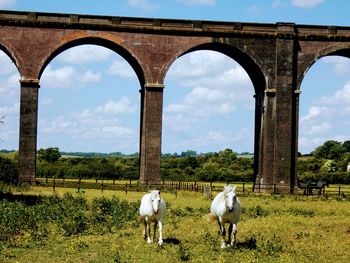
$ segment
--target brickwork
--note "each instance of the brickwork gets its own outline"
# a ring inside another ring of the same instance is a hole
[[[350,27],[320,26],[297,25],[292,23],[263,24],[251,23],[138,18],[43,13],[7,11],[0,11],[0,46],[9,56],[18,68],[21,78],[20,132],[19,161],[21,180],[28,181],[35,179],[38,93],[40,77],[45,68],[55,56],[71,47],[84,44],[94,44],[106,47],[118,53],[128,61],[138,76],[140,86],[135,88],[141,90],[140,143],[140,182],[159,182],[162,126],[163,89],[165,76],[170,66],[179,56],[195,50],[214,50],[227,55],[238,62],[247,72],[251,79],[255,90],[256,105],[255,109],[254,174],[257,183],[274,184],[293,192],[296,176],[296,160],[298,132],[299,91],[304,75],[316,60],[323,56],[334,55],[350,56]]]

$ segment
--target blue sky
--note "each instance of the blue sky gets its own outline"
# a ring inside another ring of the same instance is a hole
[[[138,151],[139,139],[139,84],[135,74],[129,65],[118,55],[103,47],[85,45],[67,50],[56,57],[45,70],[41,79],[41,86],[39,95],[38,148],[57,147],[64,151],[87,151],[132,153]],[[238,152],[253,151],[254,108],[253,89],[251,82],[245,71],[236,62],[221,54],[214,52],[199,51],[188,54],[176,60],[170,69],[165,80],[163,122],[162,152],[181,152],[190,149],[199,152],[219,151],[225,148],[230,148]],[[346,0],[280,0],[268,1],[250,0],[246,1],[222,0],[122,0],[118,1],[108,0],[95,1],[91,0],[52,0],[48,1],[34,0],[0,0],[0,9],[9,10],[102,15],[163,18],[211,20],[266,23],[289,22],[303,24],[350,26],[349,19],[350,2]],[[299,152],[308,153],[327,140],[334,139],[340,141],[350,140],[350,59],[339,57],[325,57],[316,62],[307,73],[301,87],[302,91],[300,102]],[[0,149],[18,149],[19,109],[19,76],[15,67],[7,56],[0,51],[0,117],[4,116],[0,129]]]

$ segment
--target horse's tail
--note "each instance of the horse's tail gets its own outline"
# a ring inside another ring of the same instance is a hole
[[[211,213],[210,212],[207,216],[207,218],[209,222],[213,222],[217,220],[217,216]]]

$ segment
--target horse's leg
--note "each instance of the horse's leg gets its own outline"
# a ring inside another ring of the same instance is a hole
[[[153,241],[157,240],[156,239],[156,230],[158,222],[156,220],[154,223],[153,237]]]
[[[147,224],[145,219],[144,221],[144,227],[143,234],[145,240],[147,237]]]
[[[232,245],[231,240],[232,233],[233,225],[232,223],[229,223],[228,236],[228,242],[227,242],[229,246]]]
[[[236,242],[237,226],[234,222],[231,226],[230,224],[230,228],[232,225],[232,229],[231,229],[233,232],[233,238],[231,242],[230,243],[231,246],[235,246]]]
[[[158,244],[161,246],[163,243],[162,228],[162,221],[160,221],[158,222],[159,226],[159,239]]]
[[[146,228],[147,238],[147,243],[152,243],[152,241],[150,237],[150,231],[151,225],[150,227],[150,222],[147,222]]]
[[[218,222],[220,230],[221,240],[221,248],[226,248],[225,236],[226,234],[225,228],[223,223],[219,221],[221,220],[219,218]]]

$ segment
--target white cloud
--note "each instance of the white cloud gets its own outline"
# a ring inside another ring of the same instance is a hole
[[[322,62],[326,63],[327,64],[334,64],[334,66],[332,70],[332,72],[338,75],[348,75],[350,72],[350,59],[348,58],[343,57],[339,56],[329,56],[322,58]]]
[[[132,7],[143,11],[148,12],[153,11],[158,8],[158,6],[154,4],[151,3],[151,1],[145,0],[127,0],[127,4]]]
[[[10,7],[15,5],[16,4],[16,0],[0,0],[0,8]]]
[[[98,107],[93,111],[97,113],[112,114],[131,113],[135,112],[136,108],[136,106],[131,103],[130,99],[129,99],[126,97],[122,97],[121,99],[117,101],[113,101],[111,100],[104,104],[104,105]]]
[[[337,105],[337,107],[347,107],[350,103],[350,81],[347,81],[342,89],[340,89],[334,92],[335,93],[331,96],[325,96],[321,97],[318,101],[319,104],[328,105],[332,105],[330,106]]]
[[[252,93],[253,89],[252,84],[248,75],[244,69],[232,59],[220,53],[211,51],[200,51],[196,52],[193,52],[178,59],[172,66],[167,74],[166,81],[176,81],[182,87],[196,87],[200,86],[212,89],[226,89],[239,91],[240,95],[246,96],[249,91]]]
[[[136,74],[130,65],[124,60],[114,60],[108,70],[108,73],[112,75],[115,75],[126,78],[132,78],[136,77]]]
[[[101,61],[105,61],[109,59],[112,55],[114,52],[106,48],[100,46],[94,45],[80,45],[82,46],[73,47],[58,55],[56,59],[63,62],[71,64],[84,64],[92,62]]]
[[[304,134],[312,135],[315,134],[324,134],[331,130],[332,126],[332,125],[330,122],[326,121],[320,124],[310,125],[304,126],[303,129]]]
[[[85,136],[94,134],[94,136],[107,136],[105,133],[112,131],[114,135],[120,134],[124,131],[129,131],[125,134],[129,134],[131,129],[122,127],[116,117],[117,114],[124,114],[133,113],[136,108],[128,98],[124,97],[117,101],[109,101],[102,105],[92,109],[87,108],[73,113],[68,116],[59,116],[50,121],[44,119],[40,121],[43,132],[50,134],[64,133],[65,134],[71,134],[76,136],[85,134]]]
[[[1,106],[0,109],[0,116],[5,116],[5,117],[10,115],[19,114],[19,103],[18,102],[5,106]]]
[[[0,103],[6,103],[11,102],[14,100],[18,100],[20,87],[19,79],[19,75],[18,73],[14,73],[2,81],[0,79]]]
[[[210,89],[202,87],[196,87],[189,92],[184,98],[182,102],[170,104],[165,108],[165,112],[170,113],[178,113],[187,114],[191,116],[200,117],[209,117],[214,115],[231,113],[236,109],[233,102],[234,98],[229,92],[220,90]]]
[[[309,106],[308,114],[305,116],[301,117],[301,123],[305,123],[306,122],[314,119],[318,117],[323,116],[329,112],[328,108],[327,107],[311,106],[310,108]]]
[[[313,8],[319,5],[323,2],[325,1],[323,0],[291,0],[292,5],[296,7],[305,8]]]
[[[78,72],[74,67],[70,66],[65,66],[58,68],[54,69],[51,65],[48,65],[43,73],[41,82],[41,86],[47,88],[57,88],[72,89],[84,86],[86,84],[100,81],[101,77],[101,73],[95,73],[90,70],[83,72]]]
[[[187,5],[194,5],[211,6],[216,5],[216,0],[181,0],[181,2]]]
[[[86,83],[97,82],[101,80],[101,74],[99,72],[95,73],[90,70],[88,70],[84,72],[83,73],[80,78],[80,79],[82,83]]]
[[[187,131],[191,129],[196,125],[197,121],[197,120],[190,116],[186,114],[169,114],[165,113],[163,119],[163,129],[168,132],[166,133],[173,134],[178,134],[176,133]]]

